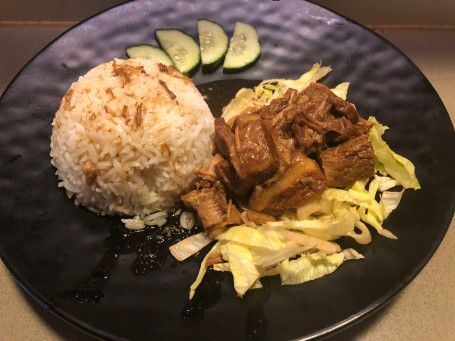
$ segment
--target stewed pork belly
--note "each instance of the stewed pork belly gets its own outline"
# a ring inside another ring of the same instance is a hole
[[[215,130],[216,153],[211,163],[198,171],[198,177],[205,184],[182,196],[183,202],[197,211],[198,217],[207,233],[213,238],[231,225],[240,224],[244,221],[239,208],[250,211],[245,217],[260,224],[278,217],[280,211],[295,208],[318,198],[329,187],[344,187],[352,185],[355,181],[368,178],[374,174],[374,153],[367,134],[372,123],[361,118],[353,105],[338,97],[326,86],[312,82],[308,87],[299,92],[290,88],[282,98],[272,100],[270,104],[259,108],[249,108],[246,113],[242,113],[229,122],[217,117],[214,122]]]

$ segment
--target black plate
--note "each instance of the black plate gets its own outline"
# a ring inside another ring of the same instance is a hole
[[[130,2],[96,16],[69,30],[41,52],[20,72],[1,98],[0,132],[0,251],[2,259],[23,287],[44,306],[78,327],[98,336],[117,339],[244,339],[255,332],[269,340],[316,337],[329,333],[363,317],[380,307],[412,280],[432,256],[448,228],[454,209],[454,132],[447,112],[433,88],[417,68],[401,53],[380,37],[357,24],[313,4],[297,0],[281,1],[168,1]],[[255,66],[237,75],[223,74],[221,68],[212,73],[198,72],[194,78],[197,85],[221,80],[226,82],[200,88],[209,92],[209,100],[216,114],[235,88],[244,84],[233,79],[296,78],[318,61],[333,66],[333,71],[323,82],[330,87],[344,81],[351,82],[348,100],[355,103],[363,117],[373,114],[383,123],[391,127],[385,137],[395,151],[410,158],[414,163],[423,190],[407,192],[399,209],[391,215],[384,225],[400,238],[389,240],[376,235],[370,245],[357,248],[367,256],[364,261],[348,262],[332,275],[299,286],[281,287],[277,278],[265,280],[265,289],[246,296],[244,300],[235,297],[230,276],[211,274],[197,301],[199,306],[187,307],[188,288],[197,273],[200,257],[178,264],[170,256],[158,270],[140,275],[145,265],[135,260],[141,238],[122,235],[117,219],[100,217],[74,205],[57,186],[54,170],[49,161],[51,122],[59,101],[73,81],[98,64],[118,57],[125,58],[124,47],[139,43],[154,43],[153,33],[155,28],[178,27],[196,36],[196,18],[206,18],[220,22],[231,33],[237,20],[257,26],[262,46],[262,56]]]

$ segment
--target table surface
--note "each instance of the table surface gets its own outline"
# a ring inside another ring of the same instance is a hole
[[[455,338],[455,258],[452,253],[455,248],[455,219],[453,219],[449,229],[438,250],[420,274],[401,292],[383,308],[371,316],[344,331],[329,338],[329,340],[446,340]],[[20,287],[0,260],[0,340],[75,340],[90,341],[95,339],[61,320],[36,302]],[[405,53],[421,70],[432,84],[442,99],[449,113],[453,123],[455,119],[455,45],[455,30],[446,29],[438,30],[401,30],[392,29],[376,31]],[[3,50],[0,56],[0,94],[4,91],[11,80],[29,60],[52,40],[72,25],[68,23],[52,24],[25,24],[10,23],[0,25],[0,42]]]

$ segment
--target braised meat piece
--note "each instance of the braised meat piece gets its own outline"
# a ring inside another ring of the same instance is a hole
[[[234,125],[235,129],[235,135],[222,117],[215,120],[215,139],[218,150],[230,162],[223,162],[218,165],[216,169],[218,177],[226,186],[229,189],[237,195],[244,196],[258,183],[266,180],[275,172],[278,167],[278,160],[274,141],[270,133],[260,119],[253,120],[245,119],[236,120]]]
[[[361,117],[359,117],[358,121],[354,124],[355,128],[359,134],[359,135],[364,134],[368,134],[370,129],[371,128],[373,127],[375,123],[371,121],[366,120]]]
[[[260,116],[257,114],[241,114],[236,117],[232,126],[232,129],[235,131],[236,128],[242,129],[245,125],[247,122],[260,119]]]
[[[299,148],[307,155],[319,153],[324,146],[324,140],[323,135],[312,129],[304,125],[299,124],[295,123],[291,126],[295,137],[296,145]]]
[[[374,174],[374,153],[367,134],[373,123],[361,118],[353,105],[340,98],[324,85],[312,83],[300,93],[293,89],[288,89],[282,98],[272,100],[270,104],[260,108],[248,107],[228,123],[222,118],[215,118],[215,139],[217,152],[211,162],[197,172],[198,178],[195,182],[197,189],[183,196],[183,202],[196,210],[204,228],[211,237],[223,232],[228,225],[252,222],[262,224],[276,219],[264,212],[278,215],[280,211],[295,208],[318,198],[327,187],[343,187],[351,185],[358,180],[368,178]],[[226,193],[246,207],[242,214],[226,197]]]
[[[230,200],[228,203],[224,192],[216,186],[208,188],[203,188],[198,190],[194,190],[182,196],[181,198],[184,204],[196,210],[203,227],[208,233],[211,238],[224,231],[227,225],[243,223],[242,221],[240,213]]]
[[[231,153],[235,153],[235,139],[234,135],[231,130],[230,126],[225,122],[224,118],[215,118],[214,122],[215,130],[215,140],[216,146],[218,150],[225,159],[230,159]]]
[[[351,123],[356,123],[359,117],[359,115],[354,106],[336,95],[325,85],[318,83],[312,83],[306,88],[305,88],[301,94],[308,97],[303,99],[303,103],[308,114],[313,118],[319,121],[324,121],[328,119],[330,115],[337,117],[346,117]]]
[[[235,170],[239,179],[242,183],[242,187],[250,188],[255,184],[250,177],[246,174],[244,169],[237,153],[236,146],[237,142],[233,132],[231,131],[231,127],[225,122],[224,118],[215,118],[215,140],[216,146],[219,152],[231,163]]]
[[[256,120],[251,120],[244,123],[242,128],[236,127],[235,131],[236,151],[240,161],[240,167],[242,167],[242,172],[247,178],[252,179],[248,182],[255,183],[259,183],[265,181],[275,172],[278,167],[278,161],[274,141],[270,133],[260,119]]]
[[[336,142],[338,143],[342,142],[359,135],[353,124],[345,117],[339,117],[341,118],[336,118],[329,121],[325,127],[325,136],[324,134],[325,139],[328,143],[332,142]]]
[[[324,174],[319,167],[316,161],[309,158],[299,151],[293,153],[290,166],[281,176],[277,181],[273,182],[267,186],[257,186],[251,196],[249,202],[249,206],[256,211],[261,211],[267,208],[275,210],[283,210],[297,207],[320,196],[327,187],[326,178]]]
[[[318,83],[311,83],[307,88],[300,93],[297,101],[301,109],[295,119],[295,123],[301,126],[307,126],[321,134],[323,134],[327,142],[341,142],[353,137],[359,135],[354,125],[358,120],[359,116],[354,106],[335,95],[330,89],[323,85]]]
[[[217,179],[216,166],[219,162],[225,161],[221,155],[217,153],[214,156],[209,163],[205,166],[199,169],[196,174],[201,179],[213,182]]]
[[[273,222],[277,220],[272,216],[261,212],[259,212],[249,209],[244,212],[245,216],[246,214],[246,219],[248,222],[252,222],[258,224],[263,224],[269,222]]]
[[[365,134],[349,140],[335,147],[323,150],[320,154],[320,162],[323,170],[327,178],[327,183],[329,187],[343,187],[352,185],[355,181],[371,177],[374,173],[375,164],[374,153],[371,143],[367,135]]]
[[[272,100],[269,105],[259,108],[255,113],[259,115],[263,120],[272,120],[276,118],[277,114],[285,109],[289,104],[297,92],[296,90],[292,89],[288,89],[283,97]]]
[[[189,206],[196,210],[205,230],[223,223],[226,215],[226,210],[227,204],[226,197],[214,187],[209,188],[203,188],[199,190],[194,190],[182,196],[181,198],[185,205]]]
[[[294,118],[300,109],[298,106],[294,105],[295,100],[297,96],[297,91],[293,89],[288,89],[283,98],[275,99],[271,101],[270,105],[262,107],[255,113],[258,114],[275,140],[287,139],[292,137],[292,126]]]
[[[288,166],[289,168],[289,166],[291,162],[291,156],[295,149],[295,140],[292,138],[288,138],[290,139],[285,139],[275,140],[275,144],[278,160],[279,166],[277,174],[278,173],[283,173]]]
[[[336,116],[340,115],[346,117],[350,122],[355,123],[359,120],[359,115],[357,111],[354,106],[350,103],[337,96],[328,88],[321,84],[318,84],[323,86],[326,93],[328,89],[328,95],[333,106],[333,110],[332,113]],[[312,84],[317,84],[316,82]]]
[[[259,115],[275,140],[295,137],[298,146],[306,155],[318,153],[329,143],[340,143],[365,132],[362,125],[357,125],[360,118],[354,106],[336,95],[324,85],[312,82],[308,87],[299,93],[293,89],[288,89],[283,98],[275,99],[267,106],[262,107],[253,113]]]
[[[233,196],[241,200],[245,199],[250,193],[252,188],[249,183],[246,183],[240,179],[231,163],[226,160],[224,160],[216,164],[215,171],[217,175],[217,178]]]

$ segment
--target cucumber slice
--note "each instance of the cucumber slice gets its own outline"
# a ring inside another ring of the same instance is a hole
[[[158,63],[161,63],[167,66],[175,66],[168,54],[161,49],[155,46],[147,44],[141,44],[139,45],[134,45],[130,46],[125,49],[126,55],[130,58],[143,58],[152,60]]]
[[[241,22],[237,22],[231,39],[229,48],[225,58],[223,68],[228,71],[238,71],[244,69],[252,64],[259,58],[261,51],[257,31],[255,27]]]
[[[169,55],[178,71],[183,74],[188,76],[194,71],[200,62],[200,49],[198,43],[194,40],[192,36],[178,29],[157,29],[155,31],[156,39],[163,50]]]
[[[219,64],[222,60],[226,53],[229,45],[229,39],[222,25],[212,21],[205,19],[198,19],[197,21],[198,31],[200,46],[202,65],[205,66],[215,66]]]

